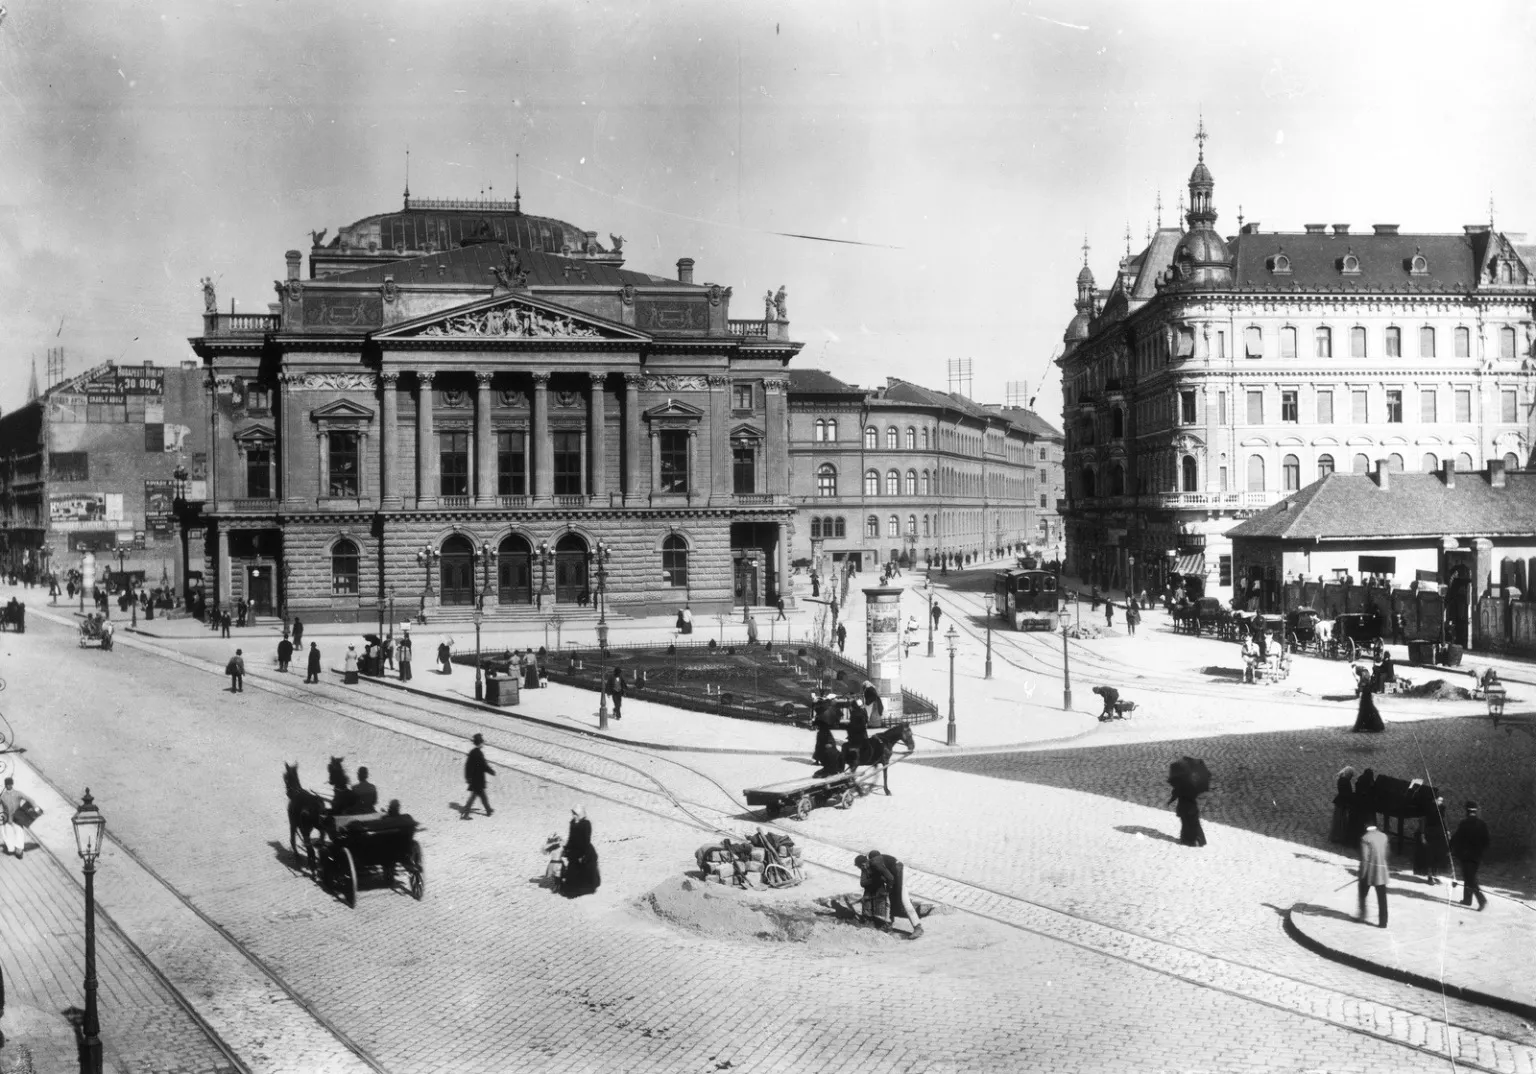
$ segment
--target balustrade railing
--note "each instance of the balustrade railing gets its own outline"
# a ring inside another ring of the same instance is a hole
[[[780,499],[776,494],[735,494],[734,499],[737,504],[743,506],[774,506]]]
[[[506,508],[518,508],[527,507],[530,501],[530,497],[523,495],[500,495],[498,498],[499,506]]]
[[[746,337],[760,337],[767,338],[769,333],[768,326],[770,322],[759,320],[738,320],[732,319],[727,322],[729,332],[734,335]]]
[[[244,334],[263,334],[280,328],[281,315],[270,314],[204,313],[205,335],[214,336]]]
[[[237,498],[232,501],[233,509],[239,511],[270,511],[276,508],[278,500],[272,497],[249,497],[247,498]]]
[[[558,495],[553,498],[557,507],[583,507],[587,505],[587,497],[584,495]]]
[[[464,508],[472,506],[473,502],[473,497],[466,495],[439,496],[439,503],[441,507],[448,508]]]

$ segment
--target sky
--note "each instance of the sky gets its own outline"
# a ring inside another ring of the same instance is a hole
[[[869,387],[892,375],[945,389],[950,358],[971,360],[973,399],[1002,403],[1008,382],[1025,381],[1040,413],[1060,425],[1059,349],[1086,243],[1100,285],[1110,282],[1130,232],[1139,251],[1162,198],[1162,222],[1172,223],[1196,155],[1195,128],[1203,116],[1221,231],[1234,234],[1238,211],[1267,230],[1300,230],[1304,222],[1397,223],[1405,230],[1455,232],[1490,215],[1504,231],[1536,230],[1536,109],[1531,109],[1536,7],[1529,4],[901,2],[767,4],[262,0],[6,0],[0,28],[0,410],[24,403],[30,362],[62,345],[70,376],[105,361],[174,363],[192,356],[186,340],[201,330],[201,277],[214,277],[221,308],[264,312],[289,248],[309,249],[309,233],[400,207],[408,150],[415,197],[508,197],[520,182],[523,210],[625,238],[626,267],[671,276],[679,257],[695,258],[697,279],[734,287],[733,317],[761,317],[763,291],[785,286],[792,336],[806,344],[796,362]]]

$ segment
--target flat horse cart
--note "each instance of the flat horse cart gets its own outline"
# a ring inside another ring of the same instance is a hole
[[[840,809],[850,808],[856,798],[873,791],[876,777],[874,771],[860,777],[852,770],[825,777],[794,780],[745,789],[743,793],[748,804],[765,808],[769,817],[791,816],[799,820],[806,819],[818,803],[831,804]],[[889,797],[888,766],[882,765],[878,767],[884,777],[883,786],[885,793]]]
[[[326,817],[318,849],[318,878],[323,888],[340,895],[350,908],[355,905],[360,880],[381,872],[392,879],[397,870],[403,873],[408,890],[414,899],[421,900],[426,892],[423,855],[416,835],[420,828],[410,815],[386,816],[366,815],[359,817]]]
[[[88,616],[80,621],[78,631],[78,647],[83,648],[94,645],[105,651],[110,651],[112,647],[112,628],[103,620],[92,616]]]

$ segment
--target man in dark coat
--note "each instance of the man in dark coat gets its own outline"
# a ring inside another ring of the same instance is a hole
[[[839,654],[843,654],[845,648],[847,633],[846,624],[839,623],[836,630],[836,638]]]
[[[870,871],[889,892],[892,915],[899,913],[907,918],[911,926],[910,939],[917,939],[924,933],[918,914],[905,887],[904,864],[892,855],[883,854],[877,850],[872,850],[866,855],[861,855],[854,860],[861,869],[867,867]]]
[[[317,643],[312,642],[308,654],[306,683],[318,683],[321,670],[321,655]]]
[[[622,719],[621,711],[623,699],[627,691],[627,685],[622,668],[617,668],[612,672],[607,685],[607,690],[612,700],[613,705],[614,719]]]
[[[292,658],[294,648],[293,644],[285,634],[279,642],[277,648],[278,663],[280,672],[286,673]]]
[[[1451,850],[1462,869],[1464,890],[1461,904],[1470,906],[1475,898],[1479,912],[1486,908],[1487,900],[1480,887],[1478,876],[1482,859],[1490,840],[1489,828],[1480,817],[1476,801],[1466,801],[1465,806],[1466,816],[1460,823],[1451,839]]]
[[[302,647],[302,641],[304,630],[304,626],[301,619],[295,615],[292,626],[292,637],[295,648],[298,649]]]
[[[245,666],[243,658],[243,650],[237,649],[235,654],[229,661],[226,668],[226,673],[230,676],[232,681],[231,692],[243,692],[243,680],[245,672]]]
[[[228,611],[224,611],[221,615],[220,625],[221,629],[221,637],[226,638],[230,637],[230,631],[232,623],[231,615]]]
[[[464,775],[469,795],[461,811],[461,819],[469,820],[473,803],[478,798],[481,802],[488,817],[494,814],[485,793],[486,776],[496,774],[486,760],[481,749],[484,740],[482,734],[476,733],[472,739],[472,748],[467,755],[464,768]]]

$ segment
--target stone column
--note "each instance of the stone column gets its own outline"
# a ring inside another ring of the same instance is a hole
[[[591,373],[589,416],[589,473],[588,492],[594,499],[606,496],[606,425],[604,389],[606,373]]]
[[[217,377],[210,373],[205,382],[208,389],[210,401],[210,436],[206,485],[206,497],[208,502],[217,506],[220,484],[218,480],[219,446],[221,438],[220,433],[220,408]]]
[[[534,390],[532,404],[532,442],[531,447],[534,457],[534,485],[530,492],[536,499],[548,502],[553,493],[553,469],[552,446],[548,416],[548,386],[551,375],[547,372],[532,372]]]
[[[438,469],[439,463],[434,424],[433,371],[418,372],[417,461],[417,486],[416,501],[418,506],[425,507],[436,506],[439,489]]]
[[[712,375],[707,378],[710,389],[710,444],[711,474],[709,487],[713,503],[729,503],[733,493],[732,480],[732,458],[730,436],[730,377],[722,375]]]
[[[329,495],[328,480],[328,444],[327,435],[322,429],[317,429],[316,434],[317,490],[317,501]]]
[[[686,490],[691,503],[697,492],[702,492],[698,461],[697,442],[698,429],[695,425],[687,430],[688,464],[688,476]]]
[[[638,394],[642,377],[638,374],[624,374],[625,396],[623,411],[624,453],[624,493],[628,502],[636,502],[641,492],[641,436]]]
[[[495,442],[491,425],[491,390],[492,374],[488,372],[477,372],[476,420],[475,501],[477,506],[485,507],[497,505],[496,463]]]
[[[398,478],[396,471],[398,456],[398,404],[397,387],[399,376],[398,372],[386,371],[380,374],[381,393],[380,470],[380,487],[381,505],[385,508],[397,508],[401,506],[401,499],[397,490]]]
[[[883,726],[902,721],[904,711],[901,684],[901,619],[900,598],[904,590],[896,587],[863,588],[866,602],[867,657],[866,662],[868,679],[873,683],[884,704]]]
[[[774,559],[775,569],[775,593],[789,604],[793,604],[792,593],[788,584],[789,570],[789,542],[788,523],[781,522],[776,524],[776,546]]]
[[[763,486],[768,493],[778,495],[788,494],[788,455],[787,394],[788,380],[784,378],[767,378],[764,382],[766,401],[768,456],[766,480]]]
[[[229,556],[229,537],[228,532],[221,523],[217,535],[217,585],[216,602],[226,607],[231,603],[231,574]]]
[[[277,451],[278,483],[277,492],[280,501],[295,502],[297,498],[291,482],[292,470],[289,463],[295,447],[294,434],[290,413],[292,400],[291,377],[286,373],[278,373],[279,391],[278,438]]]

